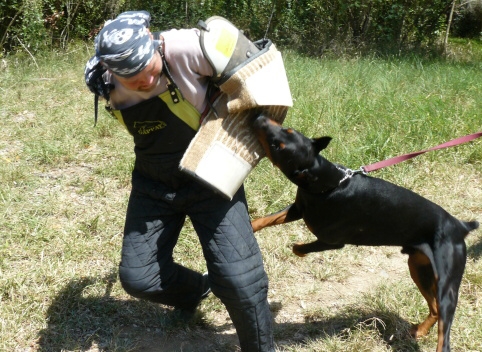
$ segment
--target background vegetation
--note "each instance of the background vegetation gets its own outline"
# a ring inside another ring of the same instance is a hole
[[[161,0],[157,1],[135,0],[80,1],[72,0],[0,0],[0,48],[4,54],[20,48],[31,51],[57,47],[66,48],[72,39],[92,39],[101,27],[106,19],[113,18],[122,11],[132,9],[146,9],[153,15],[152,27],[157,30],[195,26],[199,20],[215,15],[223,16],[231,20],[254,40],[267,36],[280,46],[300,50],[311,55],[319,55],[334,51],[338,54],[347,51],[358,53],[371,50],[398,54],[407,50],[436,50],[440,39],[450,23],[452,33],[459,37],[481,38],[482,29],[482,0],[420,0],[416,1],[398,0],[363,0],[351,1],[335,0],[329,1],[307,0]]]

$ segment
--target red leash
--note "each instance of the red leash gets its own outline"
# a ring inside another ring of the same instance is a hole
[[[421,154],[431,151],[441,149],[458,145],[471,141],[478,138],[482,136],[482,132],[472,134],[457,138],[426,150],[411,153],[391,158],[365,166],[361,167],[362,172],[366,173],[380,169],[389,166],[397,164],[415,157]]]

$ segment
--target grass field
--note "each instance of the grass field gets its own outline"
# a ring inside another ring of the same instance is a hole
[[[135,300],[124,293],[117,279],[123,225],[133,159],[131,138],[103,109],[97,127],[93,127],[93,97],[83,83],[83,64],[92,54],[91,45],[77,44],[68,51],[32,56],[25,52],[0,60],[0,114],[2,130],[0,151],[0,351],[236,351],[236,338],[223,306],[214,296],[201,305],[202,319],[188,326],[180,326],[172,322],[169,308]],[[354,169],[396,155],[428,148],[457,137],[482,130],[482,44],[473,43],[454,43],[448,60],[425,60],[417,57],[383,59],[372,57],[333,59],[311,59],[286,51],[284,56],[294,103],[284,123],[310,136],[330,135],[334,139],[323,153],[325,157]],[[301,222],[264,230],[257,235],[270,279],[270,300],[275,321],[275,339],[278,351],[435,351],[436,331],[416,342],[406,336],[411,323],[419,321],[428,313],[423,299],[409,277],[405,258],[397,248],[363,248],[347,247],[341,250],[314,254],[302,259],[295,257],[289,248],[294,241],[310,240],[311,235]],[[482,139],[461,146],[430,153],[372,174],[411,189],[438,203],[460,219],[482,219]],[[453,351],[482,351],[482,232],[479,228],[468,237],[468,261],[452,332]],[[252,217],[257,217],[278,210],[293,201],[295,189],[265,158],[245,182]],[[199,271],[206,269],[198,241],[188,222],[183,231],[175,253],[176,260]]]

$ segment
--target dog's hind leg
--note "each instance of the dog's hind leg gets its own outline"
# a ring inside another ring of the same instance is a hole
[[[437,289],[437,282],[431,261],[424,253],[416,249],[412,249],[409,251],[403,251],[408,252],[409,256],[408,263],[410,275],[428,304],[429,310],[429,314],[423,322],[413,327],[410,331],[411,335],[416,338],[427,335],[430,328],[437,322],[438,318]]]
[[[448,241],[441,241],[436,250],[435,263],[439,273],[438,288],[437,293],[439,313],[438,324],[438,341],[437,352],[450,352],[450,332],[458,300],[459,290],[466,263],[466,246],[463,240],[457,243]]]
[[[327,250],[339,249],[344,247],[344,245],[342,244],[328,244],[318,240],[313,242],[307,243],[295,243],[293,246],[293,250],[292,248],[293,253],[300,257],[302,257],[306,256],[306,254],[314,252],[319,252]]]

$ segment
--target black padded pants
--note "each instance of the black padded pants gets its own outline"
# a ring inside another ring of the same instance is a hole
[[[120,269],[120,279],[125,291],[136,297],[180,308],[192,309],[198,304],[202,291],[201,274],[175,263],[171,255],[186,217],[189,216],[200,241],[207,265],[211,290],[224,304],[236,328],[242,351],[273,351],[272,319],[267,300],[268,279],[264,269],[261,254],[250,224],[244,190],[240,189],[230,202],[193,181],[189,181],[176,190],[170,189],[164,185],[145,178],[134,170],[133,177],[133,185],[127,211]]]

